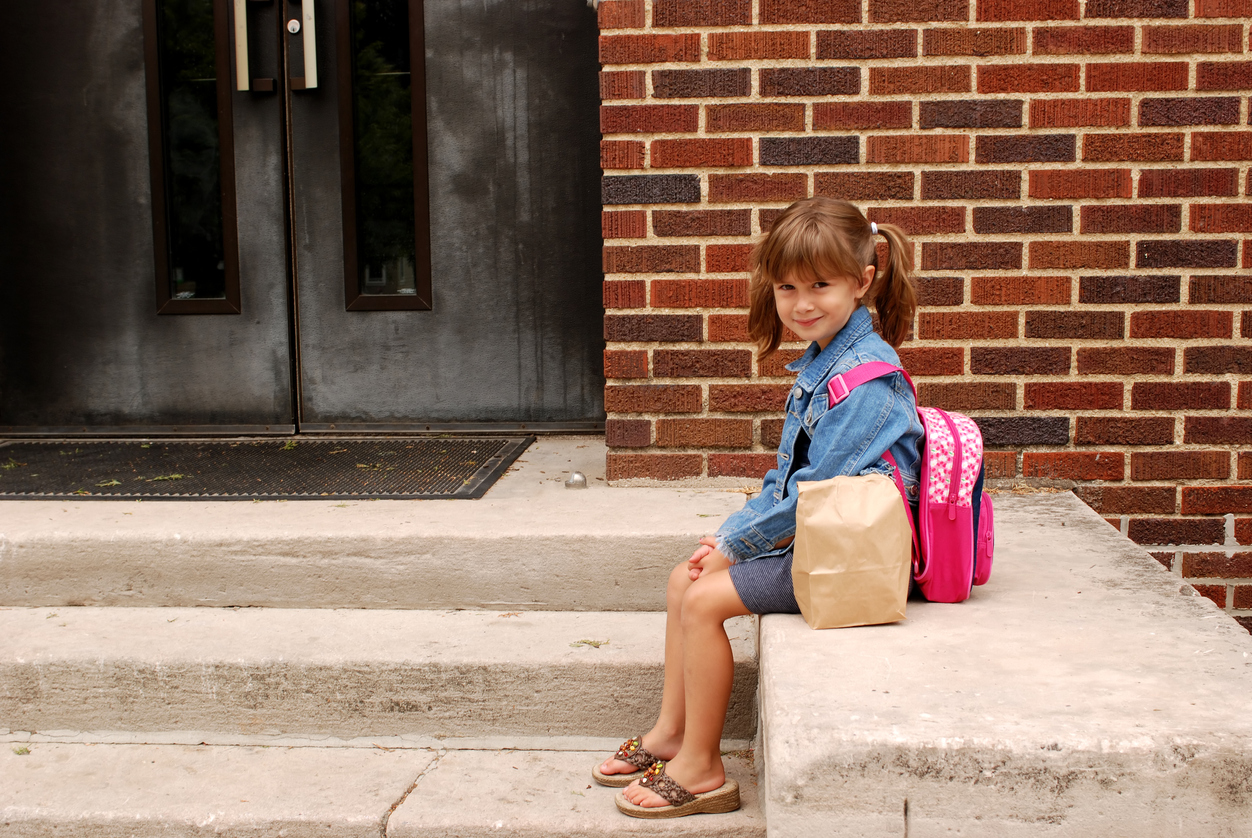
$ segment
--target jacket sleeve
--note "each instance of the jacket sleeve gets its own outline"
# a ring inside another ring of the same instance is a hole
[[[808,462],[797,469],[784,486],[775,468],[771,473],[775,476],[769,496],[765,490],[751,503],[727,519],[717,533],[718,548],[733,562],[748,561],[773,552],[778,541],[795,535],[797,499],[794,482],[817,481],[840,475],[857,475],[877,463],[892,443],[908,429],[908,419],[893,386],[894,375],[866,383],[854,389],[847,399],[826,411],[812,426]]]

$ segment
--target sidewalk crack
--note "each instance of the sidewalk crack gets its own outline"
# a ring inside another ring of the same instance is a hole
[[[434,759],[423,769],[409,786],[391,806],[382,819],[380,825],[380,838],[387,838],[390,819],[396,810],[403,804],[425,776],[433,772],[447,753],[447,749],[435,753]]]

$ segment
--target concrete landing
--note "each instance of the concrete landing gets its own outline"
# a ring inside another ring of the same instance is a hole
[[[812,632],[798,616],[770,615],[761,620],[761,679],[763,772],[771,838],[962,835],[971,838],[1252,836],[1252,636],[1122,536],[1070,493],[1051,495],[996,495],[997,546],[992,580],[963,605],[909,602],[907,622],[888,626]]]
[[[464,608],[578,611],[664,611],[664,579],[670,568],[690,555],[698,540],[744,503],[744,493],[725,489],[608,488],[604,480],[605,445],[602,437],[544,437],[536,441],[481,500],[222,502],[168,501],[0,501],[0,604],[24,606],[260,606],[298,608],[441,609]],[[566,489],[563,482],[573,468],[586,473],[589,489]]]

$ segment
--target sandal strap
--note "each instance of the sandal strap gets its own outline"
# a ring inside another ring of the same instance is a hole
[[[696,797],[676,782],[666,774],[663,762],[657,761],[646,772],[644,776],[639,782],[641,786],[651,789],[675,807],[694,801]]]
[[[642,744],[642,737],[638,736],[625,741],[615,754],[614,759],[624,761],[640,769],[646,769],[658,760]]]

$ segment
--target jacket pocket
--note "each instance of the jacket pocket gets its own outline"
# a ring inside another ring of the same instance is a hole
[[[810,437],[812,437],[814,429],[821,418],[829,408],[829,398],[826,392],[815,393],[803,418],[803,426]]]

